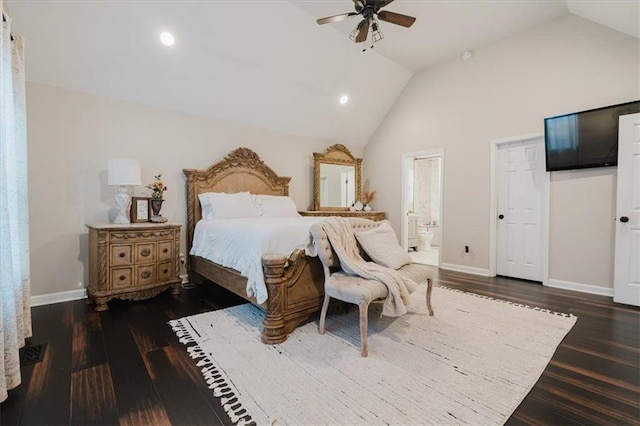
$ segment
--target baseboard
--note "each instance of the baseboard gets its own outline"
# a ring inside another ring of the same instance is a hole
[[[612,297],[614,292],[613,288],[606,288],[587,284],[571,282],[553,279],[549,279],[546,284],[548,287],[564,289],[605,296]]]
[[[83,299],[87,297],[86,289],[81,289],[75,290],[34,296],[31,297],[31,305],[32,307],[52,304],[70,301]]]
[[[471,267],[462,265],[451,264],[445,263],[440,263],[439,268],[447,270],[466,273],[476,275],[484,276],[486,277],[490,275],[488,269]]]

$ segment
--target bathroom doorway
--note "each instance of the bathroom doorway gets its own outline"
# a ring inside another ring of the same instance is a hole
[[[443,166],[444,154],[442,149],[403,154],[403,207],[404,219],[402,229],[402,245],[408,251],[414,262],[437,266],[441,263],[442,225],[443,173]]]

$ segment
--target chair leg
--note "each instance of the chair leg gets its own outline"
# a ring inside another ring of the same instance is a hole
[[[361,357],[367,357],[368,353],[367,339],[368,329],[368,309],[369,303],[363,303],[359,305],[360,325],[361,350]]]
[[[433,316],[434,312],[431,303],[431,295],[432,291],[433,283],[431,279],[428,279],[427,283],[426,303],[429,314],[429,316]]]
[[[325,294],[325,296],[323,304],[321,311],[321,313],[319,325],[319,333],[324,335],[325,331],[325,321],[328,308],[330,299],[330,296],[329,296]]]

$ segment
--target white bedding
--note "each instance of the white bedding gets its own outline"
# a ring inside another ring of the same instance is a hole
[[[297,248],[304,249],[309,254],[307,247],[311,237],[309,229],[312,224],[325,219],[321,217],[260,217],[256,218],[223,219],[219,220],[201,220],[196,224],[192,248],[190,254],[202,257],[221,265],[237,270],[248,279],[246,291],[248,296],[255,296],[258,303],[264,303],[268,296],[263,274],[261,260],[262,255],[268,253],[282,253],[288,256]]]

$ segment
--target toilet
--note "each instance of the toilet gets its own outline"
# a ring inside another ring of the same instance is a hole
[[[418,226],[418,250],[422,251],[431,250],[431,243],[433,240],[434,233],[430,231],[428,226]]]

